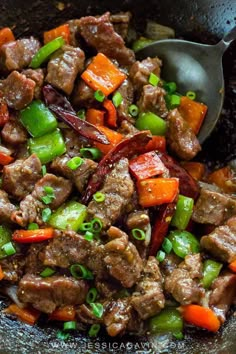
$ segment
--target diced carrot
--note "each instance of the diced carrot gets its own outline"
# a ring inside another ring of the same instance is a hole
[[[15,304],[12,304],[4,310],[5,313],[14,315],[19,319],[31,325],[34,325],[37,321],[40,315],[40,311],[30,307],[21,308],[19,307]]]
[[[43,228],[45,229],[27,230],[19,229],[21,230],[15,230],[12,236],[12,239],[17,242],[20,243],[30,243],[39,242],[53,238],[54,234],[54,232],[53,228]]]
[[[110,143],[109,145],[105,145],[97,142],[94,142],[93,145],[102,151],[103,154],[106,154],[123,139],[123,135],[115,131],[104,126],[97,126],[97,127],[101,132],[105,134]]]
[[[63,37],[63,40],[64,38],[66,44],[69,44],[70,42],[70,29],[68,24],[64,24],[60,26],[52,29],[48,31],[44,32],[44,44],[46,44],[54,39],[58,37]]]
[[[166,169],[163,163],[154,151],[153,151],[138,156],[138,157],[132,159],[129,163],[129,167],[132,174],[139,180],[141,180],[149,178],[163,173]]]
[[[166,138],[163,136],[152,136],[152,138],[144,148],[144,152],[147,152],[155,150],[162,152],[165,152],[166,150]]]
[[[98,125],[103,126],[104,124],[104,119],[105,111],[99,110],[92,108],[88,108],[86,114],[86,121],[87,121],[92,124],[96,126]]]
[[[0,264],[0,282],[4,277],[4,273]]]
[[[75,307],[71,305],[66,306],[62,307],[56,309],[49,317],[49,320],[64,321],[74,321],[76,316]]]
[[[195,162],[183,162],[182,165],[187,172],[196,180],[201,180],[205,173],[205,165],[203,163]]]
[[[0,165],[7,165],[13,161],[15,159],[9,155],[8,155],[4,153],[0,152]]]
[[[228,267],[229,267],[230,270],[236,273],[236,259],[235,261],[231,262]]]
[[[96,90],[100,90],[107,96],[116,90],[126,78],[126,75],[118,69],[118,67],[109,60],[104,54],[98,53],[93,59],[91,63],[88,66],[86,70],[82,73],[81,77],[87,84],[89,86],[96,91]]]
[[[137,182],[138,194],[139,200],[139,204],[144,207],[149,207],[173,202],[177,195],[179,190],[179,180],[175,178],[152,178],[143,180]]]
[[[180,309],[181,312],[185,321],[194,325],[208,330],[213,332],[217,332],[220,327],[220,322],[215,313],[209,308],[204,307],[199,305],[191,304],[189,305],[181,306]]]
[[[9,119],[9,112],[8,107],[4,99],[0,96],[0,127],[4,126],[5,124]]]
[[[106,117],[106,121],[107,125],[113,128],[117,127],[117,113],[116,109],[114,105],[111,100],[105,99],[103,105],[107,112]]]
[[[181,97],[180,105],[178,109],[182,116],[192,129],[195,134],[198,134],[199,131],[203,122],[205,116],[207,112],[207,106],[202,103],[197,102],[192,100],[185,96]]]
[[[14,35],[12,31],[9,27],[5,27],[0,30],[0,48],[2,45],[15,40],[15,39]]]
[[[208,176],[208,181],[215,184],[219,187],[226,193],[235,193],[236,191],[236,183],[233,183],[233,174],[229,166],[225,166],[225,167],[219,169],[215,171]]]

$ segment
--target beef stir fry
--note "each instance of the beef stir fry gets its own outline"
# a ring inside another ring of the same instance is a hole
[[[58,336],[64,339],[70,329],[87,330],[90,336],[96,336],[100,329],[105,329],[109,336],[165,332],[169,332],[179,339],[183,338],[183,325],[190,324],[216,333],[225,321],[236,296],[236,173],[229,165],[212,172],[196,158],[201,148],[197,136],[208,107],[196,100],[195,93],[191,91],[181,96],[174,82],[165,82],[161,76],[162,61],[156,57],[137,61],[133,50],[125,45],[131,15],[127,13],[114,14],[106,13],[101,16],[90,16],[72,20],[44,33],[43,42],[33,37],[16,39],[9,28],[0,29],[0,132],[1,136],[0,155],[1,180],[0,193],[0,282],[2,292],[9,295],[13,301],[4,311],[7,315],[14,316],[30,324],[35,324],[44,313],[50,321],[63,321],[64,330]]]

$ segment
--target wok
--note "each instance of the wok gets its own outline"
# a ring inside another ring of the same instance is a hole
[[[132,12],[136,30],[142,34],[147,19],[151,19],[174,28],[178,37],[205,43],[214,44],[236,24],[236,0],[150,0],[146,1],[138,0],[96,0],[76,0],[64,1],[64,11],[58,2],[50,0],[0,0],[0,27],[7,26],[13,26],[16,36],[26,36],[30,34],[40,36],[44,30],[52,28],[68,19],[90,14],[100,14],[108,10],[112,12],[128,10]],[[186,353],[197,354],[204,353],[213,354],[236,354],[236,316],[231,316],[218,334],[210,334],[202,331],[189,328],[184,341],[172,341],[168,336],[154,337],[125,337],[117,339],[112,339],[102,335],[94,340],[87,337],[83,334],[77,333],[67,342],[61,342],[56,339],[56,326],[50,324],[42,318],[41,322],[35,327],[31,327],[0,314],[0,354],[45,353],[128,353],[175,353],[182,354]],[[236,157],[236,47],[232,46],[223,57],[224,74],[226,83],[226,96],[221,118],[215,130],[211,136],[204,144],[200,158],[212,165],[221,165]],[[8,300],[0,296],[0,309],[4,308]]]

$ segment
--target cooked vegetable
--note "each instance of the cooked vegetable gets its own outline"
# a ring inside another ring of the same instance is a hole
[[[0,47],[5,44],[9,42],[14,41],[15,39],[14,35],[12,31],[9,27],[5,27],[0,30]]]
[[[229,264],[229,269],[234,272],[236,273],[236,260],[232,262]]]
[[[100,324],[93,324],[90,328],[88,334],[90,337],[96,337],[98,333],[99,332],[101,327]]]
[[[182,163],[182,165],[184,168],[194,179],[199,181],[200,180],[203,178],[205,171],[205,165],[203,163],[195,162],[190,161],[192,162],[187,161],[187,162]]]
[[[90,305],[92,308],[93,315],[98,318],[101,318],[103,314],[104,310],[103,305],[100,303],[90,303]]]
[[[154,317],[151,318],[149,322],[149,328],[152,334],[153,333],[168,333],[175,334],[182,333],[183,329],[183,320],[181,314],[176,309],[172,308],[167,308],[162,310],[159,314]]]
[[[30,64],[30,68],[31,67],[34,69],[39,68],[45,61],[49,59],[50,55],[60,48],[65,44],[65,40],[61,37],[59,37],[52,40],[52,41],[46,44],[41,48],[39,50],[34,56]]]
[[[96,288],[90,288],[90,289],[86,297],[86,301],[88,304],[93,303],[94,303],[97,297],[97,295],[98,293]]]
[[[190,220],[193,211],[194,201],[193,199],[179,194],[178,199],[176,206],[176,209],[171,222],[171,225],[174,226],[180,230],[185,230]]]
[[[140,37],[140,38],[134,41],[132,45],[132,48],[134,52],[136,52],[153,43],[155,41],[153,40],[148,38],[142,37]]]
[[[169,254],[170,253],[172,249],[172,245],[171,241],[167,238],[164,238],[162,245],[162,249],[166,252],[165,253]]]
[[[4,277],[4,273],[0,264],[0,282]]]
[[[13,242],[8,242],[4,244],[1,248],[5,254],[6,256],[10,256],[15,254],[16,252],[16,250],[13,244],[11,243]]]
[[[64,323],[63,326],[63,330],[66,331],[75,330],[77,326],[76,321],[68,321]]]
[[[75,170],[82,165],[84,161],[81,157],[77,156],[76,156],[72,158],[67,162],[67,168],[68,166],[71,170]]]
[[[9,112],[7,104],[4,99],[4,98],[1,97],[1,94],[0,97],[0,127],[3,127],[5,124],[9,119]]]
[[[101,151],[97,148],[81,148],[80,151],[80,155],[81,153],[82,157],[87,158],[94,160],[98,160],[100,159],[102,155]]]
[[[187,231],[174,230],[173,232],[172,230],[168,236],[169,239],[172,243],[173,250],[177,256],[182,257],[180,258],[185,258],[187,255],[195,253],[199,253],[200,249],[200,244],[198,240],[194,235]]]
[[[70,266],[70,271],[72,276],[77,279],[84,279],[91,280],[93,279],[93,275],[92,272],[82,265],[78,264],[74,264]]]
[[[153,73],[151,73],[148,80],[149,84],[151,84],[153,86],[157,86],[160,81],[160,78],[156,75]]]
[[[168,94],[172,94],[176,92],[177,88],[177,86],[175,82],[165,82],[163,86],[163,87],[166,91]]]
[[[228,165],[224,167],[216,170],[207,176],[209,177],[207,178],[209,182],[214,184],[221,188],[225,193],[236,193],[236,180],[234,183],[234,177],[231,169]]]
[[[43,208],[42,215],[42,221],[44,222],[48,222],[49,219],[52,213],[51,209],[49,208],[45,208],[44,210]]]
[[[129,166],[130,170],[133,175],[139,180],[147,179],[148,178],[161,174],[165,171],[165,167],[164,165],[158,156],[155,152],[150,152],[143,154],[131,160],[130,159]]]
[[[11,163],[14,159],[11,155],[10,157],[11,151],[1,146],[0,147],[0,165],[7,165]]]
[[[55,275],[55,270],[51,268],[47,267],[40,273],[40,276],[44,278],[52,276],[54,273]]]
[[[112,101],[114,105],[116,108],[120,106],[120,105],[123,101],[123,98],[120,92],[118,91],[114,93],[112,99]]]
[[[166,132],[167,127],[166,125],[166,121],[165,121],[161,118],[155,114],[151,112],[147,112],[149,113],[141,113],[135,123],[136,128],[140,130],[150,130],[153,135],[157,135],[164,136]]]
[[[104,194],[100,192],[96,192],[93,196],[93,199],[98,203],[100,203],[104,201],[105,199],[105,194]]]
[[[106,119],[107,125],[113,128],[117,127],[117,116],[116,109],[111,100],[106,99],[103,103],[103,107],[105,108],[107,112],[106,115]]]
[[[223,265],[223,264],[220,263],[213,260],[207,259],[209,260],[204,261],[203,268],[203,274],[202,283],[204,287],[205,288],[209,288],[214,280],[217,278],[220,272]]]
[[[19,319],[24,322],[25,322],[30,325],[34,325],[36,323],[40,316],[40,311],[30,307],[27,307],[21,308],[15,304],[11,304],[11,305],[7,307],[4,311],[5,313],[14,315]]]
[[[156,255],[157,260],[160,262],[162,262],[165,258],[166,255],[164,251],[160,250],[159,250]]]
[[[130,115],[133,117],[137,117],[139,113],[139,109],[135,104],[131,104],[133,105],[130,105],[128,110],[129,110]]]
[[[144,231],[142,229],[134,228],[136,229],[132,229],[131,232],[132,235],[135,239],[140,240],[145,240],[146,236]]]
[[[88,86],[95,90],[100,90],[107,96],[116,90],[126,78],[126,75],[118,69],[116,65],[114,65],[103,53],[98,53],[92,60],[84,72],[82,73],[81,78],[86,82]]]
[[[62,25],[61,25],[48,31],[44,32],[43,36],[44,38],[44,44],[46,44],[59,37],[62,37],[67,45],[68,44],[70,43],[70,29],[68,24],[64,24]]]
[[[155,150],[157,151],[164,152],[166,151],[166,141],[165,137],[161,136],[152,136],[151,140],[148,143],[144,148],[144,152],[147,152]]]
[[[95,90],[94,97],[98,102],[103,102],[106,96],[104,94],[101,90],[97,90],[96,92]]]
[[[0,225],[0,259],[5,257],[6,255],[5,251],[1,247],[9,242],[10,242],[11,238],[11,231],[8,226],[4,225]]]
[[[63,321],[67,322],[68,321],[74,321],[76,316],[75,307],[71,305],[66,306],[55,309],[52,314],[50,314],[49,318],[50,320]]]
[[[192,305],[181,306],[180,309],[181,312],[185,321],[190,323],[191,324],[208,330],[212,332],[217,332],[220,327],[220,322],[216,315],[210,308],[206,308],[199,305],[190,304]]]
[[[192,91],[188,91],[186,94],[186,98],[187,97],[192,100],[195,100],[196,98],[196,93]]]
[[[88,108],[86,114],[86,121],[96,126],[98,125],[99,126],[104,125],[104,118],[105,112],[97,109],[92,108]]]
[[[27,230],[22,230],[24,229],[14,231],[12,238],[15,242],[20,243],[29,243],[40,242],[53,238],[54,234],[54,230],[51,228],[44,228],[46,229]]]
[[[123,135],[114,130],[111,129],[104,126],[100,126],[100,124],[98,127],[100,131],[104,134],[109,142],[109,145],[105,145],[97,142],[94,142],[93,145],[99,149],[103,154],[107,154],[109,152],[119,143],[123,140]]]
[[[28,226],[28,230],[34,230],[39,229],[39,227],[37,223],[30,223]]]

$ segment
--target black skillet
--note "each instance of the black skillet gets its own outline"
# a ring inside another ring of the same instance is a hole
[[[12,26],[17,37],[32,34],[40,37],[43,31],[62,23],[66,20],[89,14],[100,14],[108,10],[113,12],[128,10],[132,12],[136,29],[140,34],[144,30],[147,19],[151,19],[174,28],[178,37],[205,43],[213,44],[236,24],[236,0],[143,0],[99,0],[95,1],[83,0],[66,1],[38,0],[0,0],[0,27],[7,26]],[[127,337],[116,339],[111,339],[105,336],[92,340],[84,335],[77,333],[67,342],[61,342],[56,339],[56,328],[42,319],[41,323],[35,327],[31,327],[0,314],[0,354],[15,354],[32,353],[36,354],[59,353],[144,353],[150,353],[207,354],[236,354],[236,318],[232,315],[220,331],[215,335],[202,331],[189,328],[184,341],[172,341],[167,337],[156,338],[144,337]],[[204,143],[203,151],[200,155],[201,159],[213,165],[220,165],[236,157],[236,46],[230,48],[224,56],[224,72],[226,83],[226,97],[221,118],[215,130],[209,139]],[[6,299],[0,297],[0,310],[8,304]]]

